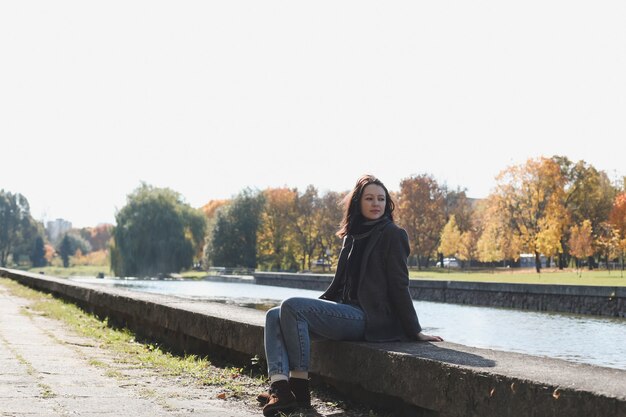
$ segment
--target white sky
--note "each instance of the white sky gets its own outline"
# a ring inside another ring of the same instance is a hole
[[[486,197],[502,169],[531,157],[565,155],[575,161],[583,159],[613,177],[626,174],[626,4],[623,0],[431,1],[131,1],[1,1],[0,5],[0,188],[27,196],[34,218],[45,220],[63,217],[79,228],[114,221],[114,215],[141,181],[179,191],[196,208],[213,199],[231,197],[246,187],[317,186],[321,192],[348,190],[365,171],[379,176],[391,190],[398,190],[400,180],[414,174],[431,173],[442,183],[467,188],[470,197]]]

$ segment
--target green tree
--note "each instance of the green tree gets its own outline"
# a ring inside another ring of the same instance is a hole
[[[69,248],[70,256],[74,255],[79,249],[82,254],[86,254],[92,251],[92,247],[88,240],[82,237],[79,231],[74,229],[64,234],[63,238],[68,240],[69,244]],[[62,242],[62,240],[59,245],[59,249]]]
[[[69,260],[70,256],[74,254],[75,251],[73,251],[71,240],[68,234],[65,234],[61,241],[59,245],[59,253],[62,259],[63,265],[65,268],[69,267]]]
[[[222,210],[218,210],[216,220],[212,231],[208,254],[210,264],[215,266],[255,268],[257,263],[257,234],[261,220],[261,214],[264,204],[264,196],[260,193],[250,189],[246,189],[233,199],[231,203]]]
[[[0,266],[6,266],[10,256],[15,259],[17,254],[22,253],[28,255],[37,234],[36,222],[31,218],[29,204],[26,197],[18,193],[13,194],[0,189]]]
[[[47,261],[45,257],[45,247],[43,238],[41,236],[37,236],[34,243],[30,257],[31,261],[33,267],[42,267],[47,265]]]
[[[179,193],[167,188],[158,188],[143,184],[127,197],[127,203],[116,215],[116,225],[113,230],[113,242],[111,250],[111,268],[117,276],[152,276],[163,273],[178,272],[192,265],[194,256],[203,241],[206,220],[202,212],[189,206]]]

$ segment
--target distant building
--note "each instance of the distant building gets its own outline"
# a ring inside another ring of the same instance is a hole
[[[59,218],[55,219],[57,220],[47,222],[46,229],[47,235],[51,242],[55,242],[65,233],[69,231],[72,227],[72,223],[66,220]]]

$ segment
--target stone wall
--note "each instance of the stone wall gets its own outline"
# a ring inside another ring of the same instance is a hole
[[[615,317],[626,317],[626,287],[575,286],[569,285],[546,285],[524,284],[487,283],[427,280],[410,280],[410,291],[413,298],[417,300],[497,307],[503,307],[526,310],[560,312]],[[256,284],[309,289],[323,291],[331,281],[332,276],[319,274],[303,274],[259,272],[254,274]]]
[[[390,343],[386,344],[321,341],[313,343],[311,355],[314,375],[349,395],[366,402],[375,401],[395,409],[394,416],[447,417],[579,417],[600,416],[626,417],[626,371],[571,363],[560,360],[475,348],[449,343]],[[228,354],[247,361],[254,356],[263,356],[263,330],[264,314],[260,311],[216,303],[189,301],[177,298],[74,282],[68,280],[0,268],[0,274],[36,289],[48,292],[78,304],[115,322],[126,325],[136,332],[159,340],[180,351]]]

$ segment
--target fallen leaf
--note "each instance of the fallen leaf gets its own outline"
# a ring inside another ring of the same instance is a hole
[[[217,398],[220,399],[224,399],[226,398],[226,394],[225,393],[221,393],[217,395]]]

